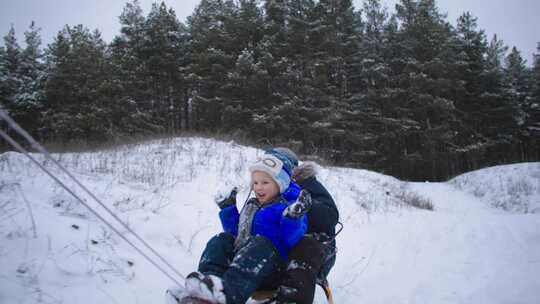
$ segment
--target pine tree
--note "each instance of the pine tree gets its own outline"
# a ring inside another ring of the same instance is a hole
[[[224,110],[222,114],[222,120],[226,131],[234,130],[246,132],[250,129],[249,124],[253,113],[265,105],[269,105],[270,85],[269,72],[267,68],[271,69],[273,58],[266,47],[270,41],[264,37],[264,20],[259,1],[239,1],[235,14],[236,18],[230,21],[229,33],[233,38],[235,48],[231,49],[231,53],[236,55],[236,62],[234,67],[228,75],[226,84],[222,86],[221,93]],[[264,64],[258,62],[260,58],[265,58]]]
[[[43,85],[45,78],[44,66],[42,60],[43,54],[40,48],[41,40],[39,33],[40,29],[36,27],[33,21],[28,30],[24,33],[26,46],[21,50],[18,66],[16,73],[19,80],[19,85],[13,98],[13,106],[11,110],[12,115],[18,122],[22,126],[28,131],[35,134],[39,126],[40,120],[40,111],[42,107],[43,99]]]
[[[505,85],[506,97],[515,109],[516,116],[514,118],[517,124],[521,126],[525,123],[526,118],[526,110],[528,102],[528,95],[530,91],[529,76],[529,72],[526,65],[526,61],[522,57],[516,47],[513,47],[511,51],[505,60],[504,79]]]
[[[142,62],[145,69],[148,90],[147,95],[152,102],[147,109],[152,115],[152,119],[156,125],[160,125],[162,129],[172,133],[181,129],[181,114],[186,113],[187,101],[187,85],[182,70],[187,64],[187,28],[179,22],[174,11],[170,8],[169,10],[163,1],[161,4],[153,4],[144,26],[145,39],[142,45]]]
[[[311,123],[313,141],[306,143],[306,146],[318,146],[328,159],[334,160],[346,158],[344,152],[349,143],[345,130],[350,127],[347,120],[344,120],[344,113],[350,111],[351,102],[350,98],[359,88],[352,83],[359,78],[355,74],[355,68],[359,62],[360,50],[359,46],[361,34],[361,19],[359,14],[355,11],[351,1],[324,0],[316,2],[309,19],[309,50],[311,54],[309,64],[306,65],[312,79],[310,96],[312,107],[315,108],[315,113],[318,121]]]
[[[448,160],[452,154],[457,153],[457,135],[461,130],[462,124],[457,115],[455,107],[455,97],[460,85],[457,75],[457,62],[456,40],[451,26],[445,20],[445,16],[441,14],[433,0],[402,0],[396,6],[396,16],[400,24],[395,44],[399,61],[392,63],[394,77],[392,81],[396,86],[392,93],[392,107],[387,107],[392,113],[382,113],[383,117],[389,117],[388,126],[395,134],[395,141],[387,149],[391,165],[403,175],[413,178],[429,175],[435,178],[447,175],[446,169]]]
[[[264,2],[264,38],[263,36],[265,47],[263,48],[275,58],[283,58],[287,52],[286,46],[286,39],[288,24],[288,17],[287,0],[268,0]]]
[[[533,91],[532,95],[534,98],[536,102],[540,102],[540,42],[538,42],[537,45],[537,51],[533,56],[534,60],[533,65]]]
[[[463,128],[457,133],[456,143],[462,146],[459,151],[463,153],[475,154],[487,144],[490,144],[489,140],[481,135],[482,129],[485,125],[486,121],[482,116],[486,113],[482,111],[485,101],[484,97],[485,89],[485,83],[486,55],[488,48],[486,37],[484,31],[478,28],[477,19],[470,12],[466,12],[459,17],[457,21],[455,43],[456,58],[455,62],[458,82],[455,91],[455,105],[459,112],[460,122]],[[474,158],[469,155],[469,159]]]
[[[234,30],[234,19],[237,14],[237,8],[232,1],[210,0],[202,0],[196,8],[192,16],[188,17],[188,23],[191,40],[190,49],[190,64],[188,68],[190,75],[189,80],[191,84],[190,99],[190,105],[192,109],[193,127],[198,130],[213,131],[219,130],[223,124],[223,110],[227,105],[227,101],[223,99],[223,87],[226,82],[228,72],[233,69],[238,55],[235,53],[236,47],[230,35]]]
[[[6,85],[8,77],[7,63],[6,58],[6,51],[4,47],[0,45],[0,108],[2,108],[6,107],[7,101],[7,97],[9,93],[8,87]]]
[[[351,1],[320,0],[315,9],[315,13],[321,24],[313,30],[313,36],[318,36],[317,42],[315,46],[317,63],[320,67],[320,74],[327,83],[330,94],[337,97],[339,101],[343,101],[350,92],[348,81],[353,72],[359,50],[360,34],[359,30],[361,26],[358,16],[355,12]]]
[[[364,2],[362,13],[364,17],[362,24],[363,32],[360,44],[360,56],[357,60],[358,64],[355,70],[355,86],[360,90],[350,98],[353,112],[349,119],[349,129],[357,130],[348,135],[351,141],[350,146],[355,147],[348,157],[351,161],[365,164],[371,168],[379,167],[381,162],[385,161],[388,146],[375,144],[393,142],[387,139],[395,136],[393,131],[388,132],[388,122],[392,120],[382,115],[392,115],[388,109],[393,107],[391,98],[392,92],[391,88],[392,74],[391,62],[399,58],[391,53],[397,30],[397,24],[394,19],[388,19],[387,8],[383,8],[379,0],[369,0]]]
[[[458,61],[459,77],[465,82],[463,96],[458,99],[457,107],[461,110],[469,113],[478,110],[480,106],[478,102],[483,91],[482,80],[481,76],[485,67],[485,61],[484,57],[487,51],[487,41],[483,30],[478,30],[477,18],[472,16],[468,11],[458,18],[457,25],[457,38],[458,47],[457,52],[463,57]]]
[[[471,114],[474,114],[474,129],[481,133],[485,138],[480,146],[484,148],[489,147],[498,147],[498,150],[506,152],[508,151],[504,146],[514,142],[518,127],[516,119],[519,115],[518,109],[505,88],[505,69],[503,64],[508,47],[494,35],[488,45],[486,53],[484,71],[481,76],[483,83],[482,93],[479,100],[480,106]]]
[[[24,128],[32,134],[39,135],[37,132],[40,125],[40,111],[42,107],[43,99],[43,83],[45,79],[44,66],[42,60],[42,51],[40,48],[41,41],[39,33],[40,29],[36,27],[33,21],[28,30],[24,33],[25,37],[25,48],[20,48],[16,40],[13,26],[5,39],[6,48],[0,51],[0,76],[2,79],[0,86],[0,98],[3,98],[2,103],[14,119]]]
[[[78,140],[103,140],[111,137],[113,124],[109,110],[110,100],[107,93],[110,84],[106,55],[106,45],[98,31],[91,32],[81,24],[73,27],[67,26],[59,32],[54,41],[46,50],[47,80],[45,87],[45,93],[46,101],[43,122],[47,139],[63,141]]]
[[[537,45],[537,52],[533,56],[534,60],[532,72],[532,86],[531,101],[527,111],[528,120],[526,124],[528,131],[531,135],[534,138],[538,141],[540,141],[540,41]]]
[[[253,130],[252,118],[258,114],[254,113],[269,111],[269,97],[270,93],[268,89],[270,82],[265,64],[257,61],[254,54],[256,52],[245,49],[238,57],[233,71],[228,74],[227,85],[223,88],[224,95],[227,99],[223,114],[223,120],[224,130],[232,132],[236,131],[240,131],[254,135]],[[266,127],[262,126],[257,135],[265,134]]]
[[[483,91],[488,92],[495,93],[500,92],[503,84],[503,61],[508,48],[503,41],[497,38],[497,35],[494,35],[491,40],[488,46],[486,53],[486,59],[485,74],[486,74],[483,78],[485,82],[484,86]]]
[[[134,0],[125,4],[119,19],[121,27],[120,34],[114,38],[110,46],[111,52],[111,56],[112,76],[114,80],[113,93],[115,102],[111,106],[113,120],[117,123],[122,132],[130,135],[135,134],[145,134],[156,131],[156,127],[152,119],[149,102],[151,98],[149,95],[149,85],[146,80],[147,74],[144,63],[145,59],[143,52],[143,44],[145,40],[145,19],[138,0]]]
[[[316,51],[314,41],[315,35],[313,25],[317,28],[317,21],[313,15],[315,5],[313,0],[301,0],[299,1],[287,1],[284,6],[285,18],[284,34],[285,40],[281,50],[274,54],[279,73],[276,77],[276,84],[274,88],[281,98],[275,102],[279,104],[292,98],[309,99],[311,94],[314,78],[314,70],[316,69],[314,59]]]
[[[531,104],[529,108],[529,128],[534,131],[534,133],[537,137],[540,136],[540,41],[536,48],[536,54],[534,54],[534,61],[532,73],[532,94],[531,92],[532,99]]]
[[[16,95],[21,85],[21,81],[18,75],[21,57],[21,49],[17,41],[14,28],[12,25],[8,33],[4,38],[4,46],[0,52],[0,98],[2,105],[9,113],[13,112],[17,112],[16,100]]]
[[[260,1],[256,0],[239,0],[238,16],[234,22],[235,31],[233,36],[237,39],[238,43],[236,43],[237,51],[252,50],[256,47],[262,38],[264,33],[263,32],[264,25],[263,24],[263,14],[260,8]]]
[[[362,52],[361,78],[362,82],[362,87],[367,90],[372,89],[386,87],[388,79],[389,68],[384,57],[386,48],[385,33],[385,28],[387,25],[387,14],[386,9],[382,8],[379,0],[368,0],[364,2],[363,12],[365,16],[364,29],[364,33],[361,46]]]

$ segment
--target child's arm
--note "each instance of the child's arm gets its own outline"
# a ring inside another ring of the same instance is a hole
[[[235,204],[222,209],[219,213],[219,215],[221,222],[222,226],[225,232],[233,234],[235,236],[237,236],[238,232],[239,214],[238,210]]]
[[[282,214],[280,235],[282,236],[284,245],[290,249],[296,245],[307,231],[308,223],[306,213],[310,210],[312,203],[311,195],[308,191],[302,190],[296,202],[286,207]]]
[[[283,244],[287,247],[288,250],[292,249],[303,237],[307,230],[308,223],[306,214],[299,218],[291,218],[285,215],[282,215],[280,226],[280,231],[279,235]]]

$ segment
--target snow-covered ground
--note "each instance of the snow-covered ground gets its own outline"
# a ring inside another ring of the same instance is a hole
[[[495,207],[510,211],[526,213],[530,212],[535,213],[540,213],[540,200],[537,196],[540,182],[540,170],[537,163],[524,163],[520,164],[497,166],[478,171],[467,173],[455,178],[449,182],[455,186],[480,198],[484,201]]]
[[[333,195],[338,205],[345,228],[338,238],[338,261],[329,277],[336,303],[540,303],[540,162],[490,168],[463,175],[447,183],[405,183],[391,177],[363,170],[324,167],[320,169],[319,177]],[[0,303],[163,303],[165,289],[174,284],[151,265],[26,158],[18,153],[0,154]],[[241,198],[246,198],[248,191],[247,165],[263,152],[252,148],[202,138],[178,138],[128,146],[94,153],[60,154],[54,156],[89,188],[134,230],[184,274],[194,270],[206,240],[221,230],[212,196],[223,186],[242,185]],[[415,208],[407,204],[412,198],[433,204],[434,211]],[[66,182],[92,206],[97,204],[70,182]],[[44,161],[45,166],[63,177],[50,161]],[[316,303],[325,303],[324,296],[318,289]]]

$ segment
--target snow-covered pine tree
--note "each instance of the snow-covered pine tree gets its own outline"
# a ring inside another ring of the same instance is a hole
[[[384,33],[388,17],[386,9],[381,6],[380,0],[366,0],[363,5],[364,23],[364,34],[361,43],[361,52],[362,56],[360,65],[358,70],[361,70],[360,79],[363,87],[367,91],[387,86],[389,69],[384,57],[385,53],[386,43]]]
[[[119,18],[120,26],[120,34],[113,38],[110,48],[111,55],[110,60],[112,68],[112,75],[114,85],[112,93],[114,97],[114,101],[111,105],[111,110],[113,119],[121,129],[121,133],[134,134],[144,134],[156,130],[149,111],[147,111],[150,98],[148,95],[148,88],[149,84],[146,81],[146,70],[143,64],[144,58],[143,50],[145,18],[138,0],[127,2]]]
[[[235,30],[233,36],[237,43],[235,43],[237,48],[236,52],[241,52],[246,49],[250,50],[254,50],[264,35],[264,24],[263,13],[261,9],[261,4],[259,0],[240,0],[238,7],[238,15],[233,22]]]
[[[467,159],[476,159],[484,148],[486,144],[490,143],[488,139],[481,135],[481,129],[484,124],[482,117],[483,113],[482,109],[484,105],[483,95],[485,91],[485,77],[487,45],[487,40],[484,31],[478,28],[477,18],[469,12],[464,12],[457,20],[454,42],[455,53],[456,77],[458,80],[455,84],[455,105],[459,112],[459,124],[460,128],[457,133],[455,143],[459,148],[459,153],[467,155]],[[465,170],[471,170],[475,168],[462,168]]]
[[[505,60],[504,78],[504,82],[506,97],[510,103],[515,109],[515,114],[514,119],[519,126],[523,126],[527,118],[526,115],[526,109],[530,100],[529,94],[530,92],[530,72],[526,65],[526,61],[522,58],[521,53],[514,46]]]
[[[25,40],[25,47],[20,54],[20,58],[17,72],[19,81],[19,86],[13,100],[13,108],[11,114],[25,129],[31,133],[36,135],[41,121],[41,115],[40,111],[42,108],[44,99],[43,88],[46,75],[45,75],[42,50],[40,48],[41,44],[40,29],[36,27],[35,23],[31,22],[28,30],[24,32]]]
[[[190,45],[190,65],[188,66],[189,80],[191,84],[190,97],[193,127],[198,130],[211,131],[219,131],[223,125],[222,116],[224,107],[226,106],[222,94],[222,88],[226,83],[227,75],[234,67],[238,54],[233,53],[236,48],[233,37],[234,27],[234,20],[238,14],[237,7],[233,1],[209,0],[202,0],[196,8],[193,14],[187,18],[191,40]]]
[[[270,41],[262,42],[264,38],[264,15],[259,1],[248,0],[250,1],[240,1],[236,9],[235,18],[229,20],[229,32],[232,42],[230,52],[236,56],[236,61],[233,69],[228,73],[227,78],[221,88],[222,104],[223,108],[222,119],[225,130],[229,131],[239,131],[245,133],[251,133],[250,123],[253,113],[264,107],[267,112],[271,105],[269,99],[271,93],[269,89],[270,85],[269,73],[267,69],[271,69],[273,58],[266,47]],[[265,58],[265,63],[258,62],[261,57]]]
[[[352,112],[348,116],[348,128],[355,131],[349,133],[348,137],[353,148],[347,157],[350,161],[364,164],[368,167],[373,168],[386,159],[386,152],[376,145],[376,143],[389,142],[384,138],[393,136],[394,132],[387,132],[388,128],[387,124],[389,120],[382,116],[390,113],[384,109],[389,104],[391,73],[390,62],[397,57],[388,55],[392,44],[392,33],[387,33],[387,29],[391,29],[386,9],[382,5],[380,0],[368,0],[363,3],[362,16],[362,35],[359,50],[360,56],[356,59],[350,82],[354,88],[349,102]],[[398,30],[396,26],[393,33]]]
[[[110,136],[113,124],[109,110],[110,98],[107,93],[110,85],[106,53],[106,43],[102,40],[100,32],[96,30],[92,32],[81,24],[73,27],[67,26],[58,33],[53,43],[51,43],[46,51],[47,79],[45,86],[45,94],[46,98],[43,122],[47,139],[60,141],[81,140],[102,140]]]
[[[532,72],[532,97],[530,105],[527,111],[528,113],[528,120],[526,124],[528,131],[533,138],[537,141],[538,145],[540,145],[540,41],[537,45],[537,51],[533,56],[534,60]]]
[[[264,44],[264,49],[276,58],[281,58],[285,56],[287,52],[286,47],[286,39],[288,24],[288,19],[287,0],[268,0],[264,2],[263,6],[264,38],[263,36]]]
[[[227,103],[224,107],[223,116],[223,126],[226,131],[247,131],[249,128],[249,123],[251,118],[251,114],[265,102],[267,91],[263,84],[259,83],[260,76],[263,76],[263,72],[256,64],[253,51],[245,49],[238,57],[233,71],[229,72],[227,78],[227,83],[223,90],[224,95],[227,99]]]
[[[400,25],[397,37],[402,65],[394,65],[395,81],[396,89],[393,95],[393,106],[391,110],[395,112],[394,118],[400,121],[395,131],[397,136],[390,150],[392,161],[387,164],[400,171],[400,174],[411,178],[428,175],[437,178],[448,175],[447,169],[450,155],[455,152],[456,133],[455,127],[460,125],[455,108],[456,89],[459,83],[456,73],[456,62],[455,41],[452,28],[439,11],[434,0],[402,0],[396,6],[396,16]]]
[[[4,108],[10,113],[16,111],[15,97],[21,85],[21,81],[18,74],[21,57],[21,49],[17,41],[14,28],[12,24],[8,33],[3,37],[5,46],[0,48],[0,100]]]
[[[518,108],[510,102],[504,88],[505,79],[503,62],[508,48],[500,38],[499,40],[495,34],[490,41],[486,50],[484,70],[482,74],[482,93],[478,101],[479,105],[477,109],[469,114],[472,119],[470,123],[474,129],[478,131],[484,138],[481,144],[475,145],[485,151],[488,149],[501,151],[503,153],[508,153],[508,147],[514,143],[518,128],[515,117],[518,117]],[[483,154],[484,161],[488,158]],[[493,154],[491,158],[497,158]]]
[[[459,57],[458,66],[459,78],[464,82],[462,94],[458,99],[456,105],[458,108],[468,114],[478,111],[481,106],[480,101],[480,97],[483,91],[482,80],[482,76],[485,66],[485,55],[487,51],[487,42],[484,31],[478,28],[477,22],[477,18],[473,16],[470,12],[466,12],[458,18],[456,31],[457,37],[457,52]]]
[[[183,67],[187,66],[188,38],[188,32],[186,27],[178,20],[174,11],[169,9],[163,1],[161,4],[154,3],[144,23],[144,37],[141,47],[141,53],[140,62],[144,68],[145,80],[147,87],[146,95],[148,99],[146,109],[151,116],[153,122],[161,132],[173,133],[179,131],[181,126],[181,114],[186,113],[187,101],[187,84]]]
[[[312,56],[309,64],[313,82],[313,88],[312,101],[315,105],[318,116],[323,119],[311,122],[313,138],[311,146],[317,148],[327,159],[336,160],[347,158],[345,152],[351,143],[348,140],[349,120],[344,118],[343,114],[350,111],[351,103],[350,98],[354,90],[358,90],[357,86],[352,86],[351,82],[355,74],[355,68],[359,62],[359,46],[361,34],[361,21],[360,14],[356,12],[351,1],[324,0],[316,2],[312,15],[312,25],[310,29],[310,43]]]
[[[329,94],[336,97],[339,102],[343,101],[349,94],[349,90],[348,81],[358,57],[354,56],[359,53],[360,34],[361,36],[358,14],[356,15],[352,1],[347,0],[322,0],[317,3],[314,11],[319,24],[312,31],[312,35],[316,43],[314,46],[316,51],[315,55],[316,63],[319,67],[319,74],[326,82],[326,86]]]

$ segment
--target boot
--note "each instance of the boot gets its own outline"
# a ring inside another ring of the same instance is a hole
[[[220,278],[213,275],[206,275],[199,272],[191,272],[186,278],[185,285],[187,293],[192,297],[201,299],[207,301],[211,303],[221,304],[225,304],[226,302],[225,294],[223,292],[223,286]]]

